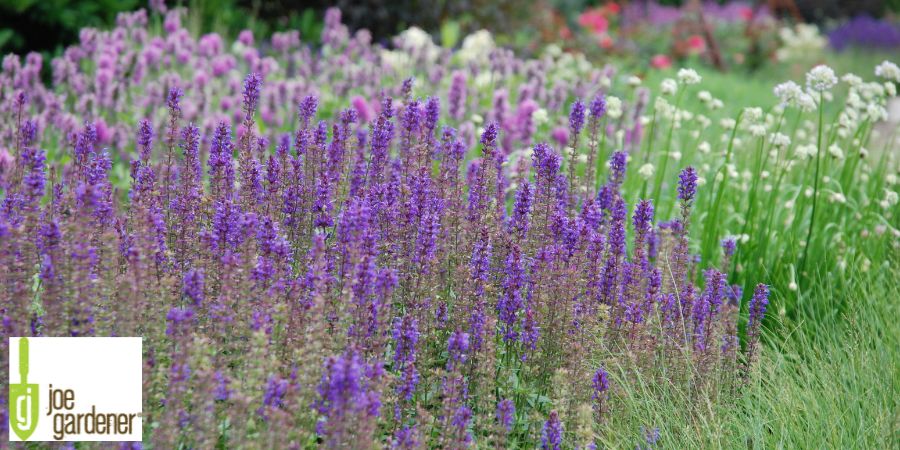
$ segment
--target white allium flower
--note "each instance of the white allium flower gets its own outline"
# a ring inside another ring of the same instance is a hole
[[[470,118],[470,120],[474,123],[482,123],[484,120],[482,116],[478,114],[473,114]],[[478,134],[480,135],[481,133],[479,132]]]
[[[867,157],[869,153],[867,149],[863,147],[860,147],[859,152],[860,159],[861,158],[865,158]]]
[[[636,87],[641,85],[642,81],[639,77],[633,75],[628,77],[626,82],[629,86]]]
[[[851,86],[857,86],[863,82],[862,78],[852,73],[847,73],[841,77],[841,80]]]
[[[788,81],[777,85],[774,89],[774,93],[780,100],[782,104],[786,106],[797,107],[806,110],[809,106],[811,104],[814,110],[815,103],[811,96],[804,92],[802,88],[793,81]]]
[[[844,159],[844,154],[842,149],[836,144],[832,144],[832,145],[828,147],[828,153],[833,157],[840,160]]]
[[[667,78],[662,81],[660,85],[661,93],[664,95],[673,95],[676,93],[678,86],[677,82],[673,79]]]
[[[548,44],[544,49],[544,54],[553,58],[560,56],[563,52],[562,48],[556,44]]]
[[[900,200],[900,196],[897,192],[885,189],[885,197],[884,201],[890,206],[897,205]]]
[[[493,38],[490,32],[486,30],[480,30],[469,35],[464,39],[461,47],[457,54],[463,62],[487,63],[490,53],[494,50],[495,46]]]
[[[815,101],[814,97],[808,94],[805,94],[798,99],[797,106],[800,110],[807,112],[815,110],[817,106],[816,99]],[[830,93],[825,93],[825,100],[829,100]]]
[[[796,150],[796,154],[801,158],[806,159],[810,159],[816,156],[817,152],[817,146],[814,144],[809,144],[805,145],[801,145],[797,146]]]
[[[702,141],[698,146],[698,151],[699,151],[703,154],[709,154],[711,150],[711,145],[706,141]]]
[[[670,156],[673,160],[678,161],[680,161],[682,157],[682,153],[678,151],[672,151],[671,153],[670,151]]]
[[[815,25],[803,24],[798,24],[793,28],[783,27],[779,32],[779,36],[782,42],[782,46],[776,51],[776,58],[780,61],[785,61],[807,59],[820,53],[825,47],[827,43],[825,38],[819,33],[818,29]]]
[[[543,124],[547,123],[549,119],[547,110],[543,108],[539,108],[534,110],[532,114],[532,122],[537,126],[543,125]]]
[[[659,113],[664,116],[670,115],[673,111],[673,107],[669,103],[664,97],[656,97],[654,105],[654,109]]]
[[[886,109],[880,105],[876,103],[872,103],[867,106],[866,110],[866,114],[872,122],[877,122],[883,119],[887,119],[888,113]]]
[[[893,97],[897,95],[897,91],[896,86],[893,82],[885,82],[884,84],[884,88],[886,93],[889,97]]]
[[[892,62],[885,60],[875,68],[875,75],[883,78],[897,82],[900,82],[900,69],[897,65]]]
[[[719,99],[715,99],[715,98],[710,102],[709,106],[711,110],[716,110],[720,109],[724,107],[724,103]]]
[[[734,128],[736,124],[736,123],[735,119],[729,118],[724,118],[720,120],[720,126],[725,129],[730,130]]]
[[[818,65],[809,71],[806,76],[807,88],[820,92],[828,91],[837,84],[838,80],[833,69],[826,65]]]
[[[699,92],[698,92],[697,96],[700,101],[704,103],[708,103],[708,102],[712,101],[713,97],[709,91],[704,90]]]
[[[609,96],[606,98],[607,110],[607,114],[610,118],[617,119],[621,117],[623,112],[622,109],[622,101],[617,97],[613,96]]]
[[[774,146],[780,148],[785,148],[789,146],[791,142],[790,137],[786,135],[779,132],[772,135],[771,140]]]
[[[692,85],[701,83],[702,78],[694,69],[686,68],[682,68],[677,72],[677,77],[680,83],[687,85]]]
[[[886,175],[885,180],[888,185],[893,185],[897,184],[898,180],[900,180],[896,174],[891,173],[891,174]]]
[[[697,186],[702,186],[706,184],[707,182],[706,178],[698,176],[697,179]]]
[[[744,109],[744,117],[750,122],[758,122],[762,118],[763,112],[761,108],[757,107],[748,107]]]
[[[653,175],[655,171],[654,164],[646,163],[640,167],[638,171],[639,175],[646,179],[650,179]]]
[[[846,198],[842,193],[838,192],[834,192],[830,195],[829,200],[833,203],[842,203],[840,204],[846,203]]]
[[[761,124],[754,124],[749,127],[749,131],[752,137],[764,137],[767,133],[766,127]]]
[[[491,71],[481,71],[475,78],[474,83],[477,87],[482,88],[489,86],[492,82],[494,78]]]

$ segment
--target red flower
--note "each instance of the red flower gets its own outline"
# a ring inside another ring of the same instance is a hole
[[[582,12],[578,19],[578,23],[582,26],[589,29],[596,34],[601,34],[607,31],[609,24],[608,20],[603,14],[602,10],[598,9],[590,9]]]
[[[652,68],[661,69],[666,69],[672,67],[672,62],[670,57],[666,55],[661,54],[657,54],[651,58],[650,64]]]
[[[605,49],[609,49],[613,47],[614,43],[613,39],[608,35],[604,35],[599,38],[599,44],[601,48]]]
[[[687,44],[690,51],[694,53],[701,53],[705,51],[706,47],[705,39],[699,35],[691,35],[687,40]]]

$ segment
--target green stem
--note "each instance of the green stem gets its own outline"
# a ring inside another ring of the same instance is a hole
[[[822,148],[823,128],[824,106],[824,95],[820,92],[818,129],[817,132],[817,149],[815,173],[811,216],[803,253],[798,272],[800,291],[802,295],[802,288],[804,279],[804,272],[810,246],[813,231],[815,224],[818,195],[819,175]]]

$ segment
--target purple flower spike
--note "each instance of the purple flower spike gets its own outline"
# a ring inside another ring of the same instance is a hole
[[[679,181],[677,190],[678,192],[678,199],[684,203],[689,205],[695,197],[698,177],[694,168],[689,166],[682,171],[679,176]]]
[[[561,450],[563,439],[563,426],[561,422],[557,410],[552,410],[548,419],[544,424],[542,431],[541,444],[541,450]]]
[[[243,107],[248,121],[251,118],[256,110],[259,100],[262,82],[262,78],[260,74],[254,72],[249,74],[244,81],[242,94],[243,96]]]
[[[589,112],[591,117],[596,120],[600,119],[606,112],[606,102],[604,94],[599,94],[594,97],[590,104],[589,108]]]
[[[579,99],[572,104],[569,117],[569,127],[572,131],[574,138],[580,133],[584,126],[585,120],[585,104]]]
[[[184,275],[183,282],[183,290],[185,295],[193,301],[195,306],[199,306],[204,297],[204,274],[202,270],[196,269],[191,269]]]
[[[181,112],[180,100],[183,95],[183,91],[177,87],[171,87],[166,98],[167,103],[167,107],[172,111]]]
[[[496,416],[499,423],[507,432],[511,431],[515,420],[515,405],[511,399],[504,399],[498,402],[497,407]]]
[[[769,289],[767,285],[760,283],[756,287],[749,304],[749,313],[748,328],[757,332],[761,321],[765,314],[768,303]]]
[[[496,122],[491,122],[485,128],[480,141],[483,146],[493,148],[496,144],[496,139],[497,141],[499,127]]]

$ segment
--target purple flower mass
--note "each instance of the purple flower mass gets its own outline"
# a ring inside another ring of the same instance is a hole
[[[660,198],[639,198],[638,168],[662,151],[659,138],[649,145],[640,124],[649,93],[622,90],[611,68],[560,77],[547,58],[527,59],[478,35],[453,48],[424,44],[426,36],[409,31],[387,49],[378,36],[343,25],[339,9],[327,10],[319,39],[289,30],[269,36],[245,30],[238,35],[196,34],[183,26],[193,14],[171,3],[153,1],[152,10],[121,14],[111,30],[85,28],[76,43],[48,61],[37,54],[4,56],[0,76],[0,276],[4,284],[0,326],[7,336],[143,336],[144,352],[145,442],[153,448],[582,448],[607,437],[604,426],[616,424],[632,375],[658,367],[682,368],[668,381],[683,389],[745,379],[760,349],[770,288],[758,284],[745,309],[741,291],[757,282],[744,254],[731,239],[716,247],[722,233],[694,242],[687,212],[707,200],[696,184],[707,169],[668,168]],[[572,389],[554,389],[559,374]],[[615,383],[606,370],[589,362],[615,368]],[[728,204],[728,218],[745,205]],[[739,395],[741,384],[720,391]],[[8,441],[8,430],[0,426],[0,441]]]

